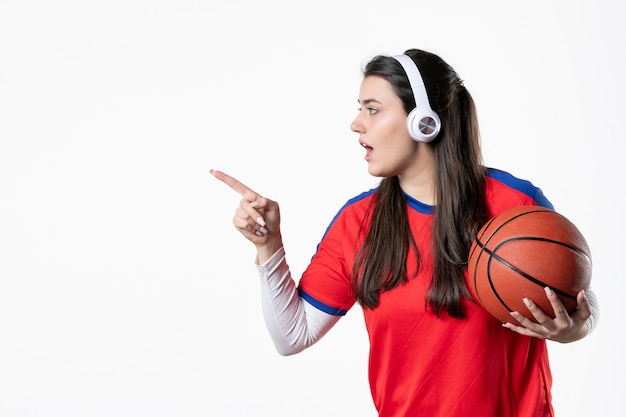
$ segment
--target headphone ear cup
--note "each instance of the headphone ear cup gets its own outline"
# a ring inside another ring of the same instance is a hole
[[[436,138],[440,130],[441,124],[440,120],[437,114],[431,110],[423,109],[421,111],[416,108],[409,113],[407,120],[407,128],[410,136],[413,140],[421,142],[429,142]]]

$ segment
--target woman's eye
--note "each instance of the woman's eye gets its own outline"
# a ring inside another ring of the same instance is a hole
[[[367,112],[371,115],[375,114],[379,111],[375,108],[368,107],[367,109],[366,107]],[[360,107],[359,107],[357,108],[358,112],[360,112],[364,109]]]

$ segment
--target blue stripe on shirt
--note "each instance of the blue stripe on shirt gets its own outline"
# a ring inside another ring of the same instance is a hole
[[[336,316],[342,316],[346,315],[347,311],[340,309],[331,307],[317,300],[308,294],[303,290],[299,286],[298,290],[299,296],[307,302],[316,308],[326,313]]]

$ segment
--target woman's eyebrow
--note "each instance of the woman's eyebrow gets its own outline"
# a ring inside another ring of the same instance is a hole
[[[365,105],[369,104],[373,102],[374,103],[382,104],[379,100],[371,98],[369,99],[364,99],[362,103],[360,100],[357,100],[360,104]]]

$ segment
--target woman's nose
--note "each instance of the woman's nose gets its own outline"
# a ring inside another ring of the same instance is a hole
[[[354,132],[359,133],[363,133],[363,125],[360,120],[360,116],[358,115],[357,115],[350,125],[350,129]]]

